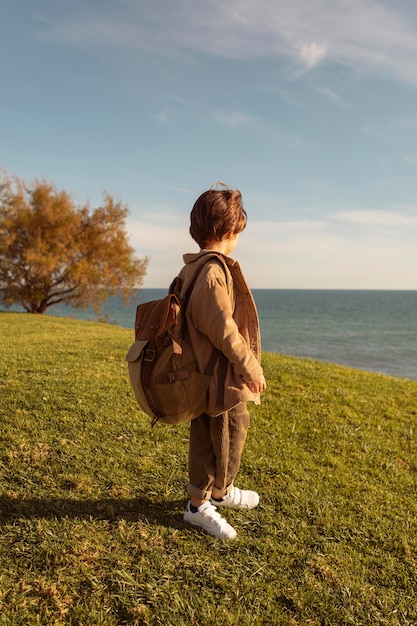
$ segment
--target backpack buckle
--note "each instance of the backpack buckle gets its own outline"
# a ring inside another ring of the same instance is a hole
[[[147,362],[152,362],[155,360],[156,354],[156,350],[150,349],[146,349],[144,353],[144,355],[143,360]]]

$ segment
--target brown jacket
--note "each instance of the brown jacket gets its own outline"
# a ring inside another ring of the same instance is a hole
[[[204,259],[204,252],[184,255],[185,265],[179,274],[183,281],[182,295],[186,291],[196,267],[201,264],[202,268],[192,289],[186,311],[187,326],[195,351],[199,371],[205,371],[212,355],[214,346],[219,352],[209,387],[208,413],[213,416],[218,415],[244,401],[252,401],[259,403],[259,394],[253,394],[245,383],[259,378],[263,372],[260,362],[261,352],[259,322],[255,302],[237,261],[218,253],[219,259],[214,258]]]

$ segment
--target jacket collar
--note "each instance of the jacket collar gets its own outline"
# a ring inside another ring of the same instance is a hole
[[[237,261],[215,250],[204,249],[197,253],[187,253],[183,255],[183,259],[185,264],[193,262],[202,257],[208,253],[214,253],[221,257],[225,261],[227,265],[231,267],[239,263]]]

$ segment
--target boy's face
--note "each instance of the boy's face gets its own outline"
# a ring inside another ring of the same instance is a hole
[[[227,233],[227,234],[224,239],[226,244],[225,250],[225,254],[228,255],[232,253],[235,248],[238,242],[239,233]]]

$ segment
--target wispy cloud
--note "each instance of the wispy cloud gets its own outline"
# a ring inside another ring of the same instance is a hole
[[[411,215],[407,212],[384,210],[352,210],[348,211],[342,211],[332,217],[339,222],[354,224],[358,224],[378,229],[388,226],[391,228],[403,228],[412,229],[416,235],[417,231],[417,215]]]
[[[331,89],[326,87],[318,87],[317,92],[344,108],[348,108],[348,104],[341,96]]]
[[[393,211],[369,211],[360,209],[325,215],[319,220],[268,222],[251,222],[248,232],[241,236],[238,250],[250,283],[256,287],[297,288],[365,288],[398,289],[417,288],[417,276],[411,268],[417,266],[417,247],[415,235],[417,228],[417,216],[406,209]],[[271,275],[275,277],[271,286]],[[269,276],[266,282],[263,276]]]
[[[165,125],[170,125],[173,123],[175,116],[173,112],[169,110],[165,109],[161,109],[153,114],[152,117],[154,120],[160,124]]]
[[[398,207],[390,211],[350,209],[337,213],[328,213],[318,219],[263,221],[250,220],[248,227],[241,236],[234,256],[240,261],[252,287],[263,288],[365,288],[398,289],[417,288],[417,276],[413,268],[417,267],[417,213],[414,207]],[[183,252],[199,250],[188,233],[188,216],[180,215],[167,207],[161,215],[159,207],[155,212],[149,212],[134,220],[130,219],[128,225],[132,243],[140,255],[148,254],[151,258],[145,283],[146,287],[166,287],[182,264]]]
[[[302,61],[308,68],[312,68],[316,65],[326,56],[327,52],[326,46],[317,44],[315,41],[311,43],[306,43],[301,46],[300,56]]]
[[[257,122],[257,119],[253,116],[237,111],[232,111],[228,112],[222,111],[218,111],[213,114],[215,120],[220,123],[235,128],[239,126],[250,124]]]
[[[157,3],[138,2],[134,0],[124,0],[113,7],[111,18],[97,17],[90,0],[90,11],[85,9],[82,22],[74,22],[69,15],[45,28],[43,21],[40,37],[75,44],[131,47],[150,50],[162,54],[176,50],[191,50],[213,56],[235,59],[286,58],[292,63],[310,70],[323,61],[339,63],[360,72],[385,73],[407,82],[417,84],[417,65],[415,61],[417,52],[416,16],[410,3],[402,0],[390,4],[373,0],[340,0],[336,3],[330,3],[326,0],[301,0],[295,4],[284,0],[248,0],[243,3],[239,0],[215,0],[192,7],[187,0],[161,0]]]
[[[393,205],[393,209],[406,210],[404,211],[416,212],[417,215],[417,204],[410,204],[400,203],[396,203]]]

